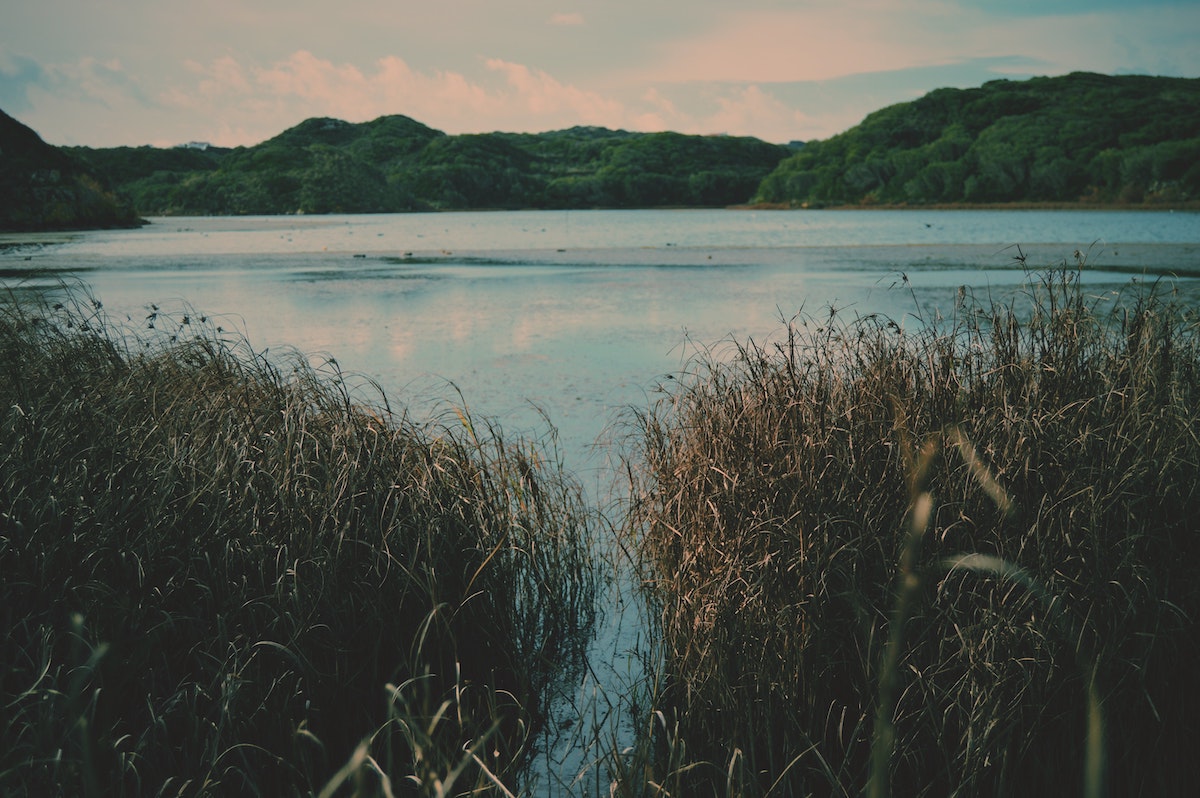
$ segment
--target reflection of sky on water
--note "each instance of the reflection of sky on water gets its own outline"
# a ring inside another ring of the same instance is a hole
[[[542,212],[342,217],[297,217],[161,220],[142,230],[57,235],[47,247],[36,237],[0,237],[0,281],[9,286],[28,274],[32,282],[50,285],[71,274],[86,280],[109,309],[135,315],[147,303],[184,303],[245,329],[254,345],[330,354],[345,368],[380,381],[395,404],[420,385],[445,395],[445,379],[453,382],[476,412],[498,416],[505,426],[541,426],[534,402],[559,426],[565,448],[578,454],[624,404],[644,405],[657,382],[678,368],[695,346],[776,335],[797,311],[820,316],[832,304],[845,315],[882,313],[901,319],[949,307],[960,284],[981,292],[1010,290],[1026,278],[1013,257],[1023,251],[1031,268],[1069,261],[1076,247],[1087,253],[1089,266],[1118,270],[1087,279],[1120,283],[1142,268],[1200,273],[1200,215],[1086,212],[1046,213],[1005,212],[757,213],[711,211],[647,212]]]
[[[84,279],[112,315],[142,322],[150,302],[169,314],[197,311],[228,329],[243,330],[258,351],[299,350],[317,365],[330,355],[355,384],[358,374],[379,382],[394,409],[409,408],[417,417],[445,410],[457,387],[474,414],[497,418],[507,434],[546,432],[541,412],[556,426],[565,463],[598,499],[619,471],[588,447],[626,407],[644,408],[657,397],[656,387],[681,371],[698,348],[754,338],[761,343],[784,332],[783,322],[798,315],[825,320],[832,305],[844,320],[879,312],[909,328],[952,311],[960,285],[979,298],[1007,299],[1019,293],[1028,276],[1013,257],[1023,252],[1031,269],[1069,262],[1076,247],[1087,253],[1086,287],[1098,295],[1121,289],[1136,274],[1200,274],[1200,214],[845,213],[608,212],[592,214],[447,214],[435,216],[171,220],[144,230],[65,235],[44,247],[38,237],[0,236],[0,286],[53,288],[63,277]],[[620,698],[641,671],[624,650],[637,648],[638,627],[615,598],[593,654],[592,671],[578,698],[590,690]],[[1200,308],[1199,279],[1180,279],[1185,299]],[[1105,228],[1117,243],[1092,246],[1098,228]]]

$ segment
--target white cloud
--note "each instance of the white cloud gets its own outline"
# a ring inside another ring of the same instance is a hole
[[[52,84],[63,91],[75,94],[83,99],[114,109],[133,103],[148,101],[138,81],[125,71],[120,60],[115,58],[102,60],[89,56],[72,63],[53,66],[47,70]]]
[[[625,110],[621,103],[596,93],[561,83],[546,72],[497,59],[489,59],[486,63],[489,69],[505,76],[507,99],[515,102],[521,112],[516,118],[532,118],[540,121],[538,128],[571,126],[577,124],[601,125],[617,123],[625,116]]]
[[[1010,69],[1013,76],[1084,71],[1200,75],[1200,50],[1193,41],[1200,26],[1200,4],[1183,0],[1147,8],[1117,0],[1002,3],[978,0],[763,0],[648,3],[643,0],[612,0],[590,5],[564,0],[504,4],[486,0],[401,5],[393,0],[344,0],[335,19],[316,0],[217,1],[219,14],[199,5],[127,0],[119,12],[72,0],[10,4],[0,47],[0,104],[53,141],[99,145],[208,139],[223,144],[253,144],[309,116],[328,115],[356,121],[399,112],[451,133],[493,130],[540,130],[585,123],[641,130],[748,133],[772,139],[825,137],[859,121],[866,112],[944,85],[973,85]]]
[[[227,56],[206,65],[188,64],[195,84],[164,92],[163,101],[181,111],[213,115],[209,127],[229,134],[249,128],[260,128],[259,141],[309,116],[332,116],[359,123],[385,114],[404,114],[449,133],[494,130],[547,130],[580,124],[643,127],[650,122],[642,112],[608,96],[560,81],[545,71],[497,58],[483,60],[484,73],[473,79],[458,72],[418,71],[397,55],[380,58],[366,70],[352,64],[338,64],[303,50],[267,67],[244,65]],[[216,144],[223,144],[221,132],[202,134]]]
[[[252,92],[252,87],[244,69],[238,61],[230,56],[223,56],[207,67],[194,61],[186,61],[185,66],[189,72],[202,77],[197,89],[204,97],[215,97],[230,94],[248,94]]]
[[[639,10],[631,0],[599,10],[551,12],[555,5],[502,14],[495,5],[444,4],[409,15],[371,4],[370,46],[336,25],[328,37],[262,32],[260,43],[242,38],[217,44],[206,31],[202,47],[184,36],[177,51],[149,58],[141,49],[96,45],[93,56],[34,61],[0,47],[0,97],[29,124],[53,140],[100,145],[204,139],[224,145],[256,143],[310,116],[333,116],[357,122],[388,114],[405,114],[447,132],[536,131],[587,124],[630,129],[755,135],[770,140],[823,138],[856,123],[869,111],[944,85],[972,85],[1011,69],[1013,76],[1084,70],[1200,74],[1200,53],[1191,40],[1200,23],[1200,6],[1176,5],[1150,15],[1106,5],[1088,13],[1040,14],[1036,20],[954,0],[807,0],[803,3],[753,2],[737,5],[698,0],[686,20],[671,19],[663,6]],[[273,18],[264,12],[245,23],[264,26]],[[574,26],[550,36],[545,26]],[[380,33],[393,24],[397,36]],[[894,76],[906,76],[903,92]]]
[[[400,57],[390,56],[378,59],[365,70],[351,63],[335,63],[303,50],[269,66],[245,65],[231,57],[223,57],[207,65],[188,64],[196,83],[172,88],[163,95],[176,109],[200,116],[211,114],[210,129],[221,132],[195,134],[217,144],[250,143],[267,138],[310,116],[332,116],[359,123],[386,114],[405,114],[434,126],[495,111],[499,103],[483,89],[457,72],[415,71]],[[248,130],[256,130],[253,141],[222,142],[222,134]]]
[[[122,75],[119,63],[102,64],[86,59],[63,73],[60,83],[72,83],[71,91],[40,94],[41,119],[28,120],[37,130],[44,121],[49,129],[68,116],[82,95],[101,103],[112,113],[92,112],[87,130],[92,139],[59,141],[103,146],[148,143],[166,147],[187,140],[205,140],[222,147],[258,143],[311,116],[331,116],[358,123],[389,114],[404,114],[445,132],[542,131],[584,124],[641,131],[673,130],[685,133],[751,135],[778,142],[823,137],[857,122],[870,107],[836,116],[800,106],[770,84],[736,83],[643,85],[631,91],[587,89],[530,66],[498,58],[482,59],[474,76],[452,71],[419,70],[398,56],[386,56],[368,64],[338,63],[302,49],[276,62],[262,66],[225,54],[207,63],[186,60],[184,75],[149,101],[137,99],[137,87]]]
[[[588,90],[561,80],[543,70],[497,58],[484,59],[481,74],[471,78],[461,73],[417,70],[397,55],[380,58],[367,68],[326,60],[306,51],[299,51],[270,66],[244,65],[228,55],[206,65],[188,64],[194,83],[163,94],[163,103],[206,122],[206,129],[189,136],[227,145],[260,141],[310,116],[333,116],[357,123],[388,114],[404,114],[446,132],[541,131],[583,124],[648,131],[671,129],[687,133],[753,135],[776,141],[812,136],[819,120],[780,100],[768,87],[721,83],[699,98],[673,94],[670,86],[644,88],[634,96]]]
[[[825,137],[845,129],[860,121],[865,112],[856,108],[839,110],[833,113],[818,110],[810,111],[781,99],[771,85],[745,84],[715,84],[703,87],[698,91],[687,92],[676,86],[649,89],[641,96],[640,112],[632,114],[630,128],[637,130],[667,130],[704,135],[719,134],[756,137],[776,143]]]
[[[715,127],[715,131],[739,135],[751,135],[752,130],[758,135],[766,135],[775,140],[786,140],[799,137],[797,133],[805,124],[805,115],[797,109],[788,107],[756,85],[750,85],[739,90],[731,96],[718,98],[720,110],[707,121]],[[786,135],[780,135],[784,131],[791,131]],[[770,136],[766,131],[776,134]]]

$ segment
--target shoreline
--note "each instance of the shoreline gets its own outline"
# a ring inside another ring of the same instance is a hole
[[[1086,211],[1187,212],[1200,212],[1200,200],[1177,203],[1150,204],[1144,203],[1018,202],[1004,203],[865,204],[793,205],[789,203],[749,203],[724,206],[683,206],[556,208],[551,207],[493,208],[448,208],[395,211],[364,212],[353,214],[327,213],[298,214],[294,213],[264,214],[210,214],[202,215],[162,213],[142,214],[136,223],[92,227],[84,226],[26,227],[18,229],[0,228],[0,235],[72,233],[112,230],[135,230],[153,223],[153,219],[198,218],[229,219],[258,218],[322,218],[351,215],[372,216],[469,213],[576,212],[599,211],[709,211],[716,210],[739,211],[973,211]]]
[[[808,205],[795,206],[788,203],[751,203],[729,206],[730,210],[818,211],[829,210],[898,211],[931,210],[956,210],[1027,211],[1031,210],[1054,211],[1084,210],[1095,211],[1200,212],[1200,199],[1178,203],[1117,203],[1063,202],[1049,201],[1043,202],[971,203],[890,204],[860,203],[832,204],[816,206]]]

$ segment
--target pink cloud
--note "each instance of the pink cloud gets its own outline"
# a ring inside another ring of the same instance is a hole
[[[686,133],[752,135],[775,141],[812,138],[828,120],[805,114],[772,96],[769,85],[715,85],[701,106],[682,107],[667,83],[644,88],[637,94],[622,98],[565,82],[546,71],[499,58],[485,59],[480,74],[470,77],[458,72],[417,70],[399,56],[385,56],[364,67],[348,63],[337,63],[302,50],[268,66],[243,63],[228,55],[207,64],[188,63],[194,84],[174,87],[160,95],[162,104],[201,122],[202,127],[192,127],[180,140],[199,139],[226,146],[259,142],[311,116],[331,116],[357,123],[390,114],[403,114],[450,133],[492,131],[543,131],[583,124],[645,131],[674,130]]]
[[[772,138],[781,141],[799,138],[798,131],[806,126],[806,118],[802,112],[786,105],[763,91],[756,85],[750,85],[732,94],[718,98],[719,111],[706,120],[713,128],[713,132],[722,132],[737,135],[757,135],[761,131],[777,132]],[[778,135],[786,130],[788,135]]]
[[[581,123],[599,125],[610,123],[625,117],[625,110],[621,103],[606,98],[595,92],[587,91],[560,82],[545,72],[498,59],[490,59],[485,63],[489,69],[505,76],[507,87],[516,94],[512,98],[528,113],[554,127]]]
[[[620,126],[637,118],[620,101],[562,82],[544,71],[500,59],[484,60],[485,73],[475,80],[457,72],[416,70],[398,55],[379,58],[367,69],[322,59],[307,51],[299,51],[269,67],[245,66],[228,56],[206,65],[188,64],[197,81],[191,88],[176,88],[164,93],[163,100],[177,108],[198,111],[209,109],[224,130],[263,127],[264,138],[308,116],[331,116],[357,122],[388,114],[404,114],[451,133],[486,130],[543,130],[580,124]]]

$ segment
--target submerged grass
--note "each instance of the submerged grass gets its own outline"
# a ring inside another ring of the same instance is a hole
[[[914,333],[883,317],[793,319],[780,343],[703,354],[687,377],[637,420],[637,442],[629,464],[634,500],[625,529],[638,551],[661,638],[660,684],[639,745],[613,756],[617,790],[628,795],[856,795],[868,787],[872,795],[1183,795],[1200,782],[1200,685],[1195,676],[1200,654],[1200,338],[1197,318],[1155,286],[1137,286],[1117,295],[1090,297],[1079,281],[1080,263],[1045,273],[1017,296],[982,303],[963,291],[953,317],[922,323]]]
[[[116,324],[87,293],[74,289],[53,305],[13,295],[0,303],[0,575],[0,792],[9,795],[179,795],[386,794],[405,785],[430,795],[510,788],[529,754],[555,675],[579,661],[593,613],[596,572],[589,557],[595,517],[545,441],[506,441],[499,430],[461,410],[421,423],[352,387],[332,360],[316,368],[300,357],[269,360],[200,314],[151,312],[137,333]]]

